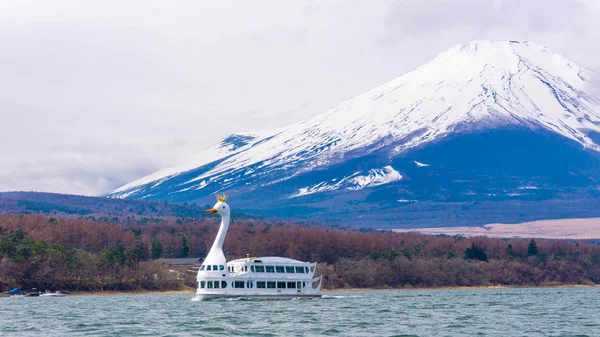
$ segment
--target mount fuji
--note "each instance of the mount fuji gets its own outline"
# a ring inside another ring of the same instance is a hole
[[[387,83],[352,98],[308,120],[272,131],[231,135],[216,146],[198,155],[198,161],[185,166],[162,170],[117,188],[106,197],[209,203],[216,192],[227,192],[237,207],[247,211],[282,216],[307,217],[365,226],[420,226],[473,225],[492,222],[512,222],[562,217],[599,216],[600,210],[600,100],[593,95],[592,82],[595,72],[543,47],[529,42],[507,41],[474,41],[465,45],[454,46],[427,63]]]

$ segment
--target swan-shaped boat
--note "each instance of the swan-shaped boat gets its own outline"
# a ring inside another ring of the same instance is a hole
[[[284,257],[247,257],[227,262],[222,249],[230,221],[230,206],[226,203],[227,195],[218,194],[216,203],[213,208],[206,211],[207,213],[221,215],[221,224],[214,242],[208,254],[199,269],[197,276],[197,290],[196,294],[199,299],[204,299],[218,297],[248,297],[282,299],[287,298],[312,298],[321,296],[321,277],[314,277],[317,263],[304,262]]]

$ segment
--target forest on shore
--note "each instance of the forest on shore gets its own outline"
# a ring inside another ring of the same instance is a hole
[[[600,282],[600,246],[589,241],[501,239],[483,237],[433,236],[411,233],[396,233],[370,230],[364,231],[301,225],[290,222],[247,219],[232,221],[223,248],[228,259],[250,256],[281,256],[319,263],[317,273],[324,276],[323,288],[423,288],[427,287],[504,285],[519,286],[549,286],[573,284],[593,285]],[[219,224],[217,218],[135,217],[99,217],[63,218],[43,215],[0,214],[0,293],[16,287],[23,289],[96,291],[109,290],[133,291],[138,290],[172,290],[195,285],[195,275],[190,272],[169,270],[158,258],[201,257],[206,255],[215,237]]]

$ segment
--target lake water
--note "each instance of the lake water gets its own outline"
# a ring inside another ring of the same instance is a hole
[[[193,295],[129,295],[105,296],[70,296],[62,298],[0,298],[0,336],[215,336],[219,335],[242,336],[318,336],[323,335],[348,336],[600,336],[600,287],[586,288],[488,289],[466,290],[410,290],[342,292],[328,293],[322,299],[275,301],[234,300],[192,301]]]

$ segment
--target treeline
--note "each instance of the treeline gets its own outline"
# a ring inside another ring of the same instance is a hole
[[[77,217],[87,215],[101,214],[111,218],[115,216],[162,217],[166,216],[185,217],[201,217],[205,215],[204,206],[191,203],[169,203],[165,201],[148,201],[128,199],[118,199],[37,192],[0,192],[0,213],[41,214],[65,217]]]
[[[265,223],[258,220],[234,221],[230,225],[224,247],[226,256],[231,259],[247,256],[284,256],[305,261],[319,262],[318,273],[324,275],[324,286],[328,288],[359,287],[427,287],[450,286],[600,284],[600,247],[591,243],[556,240],[505,240],[482,237],[470,238],[370,231],[364,232],[301,226],[288,223]],[[64,219],[38,215],[0,215],[0,291],[15,287],[46,289],[94,290],[175,289],[186,283],[194,285],[194,275],[174,273],[155,259],[162,257],[204,257],[208,251],[218,230],[218,221],[214,218],[191,219],[175,218],[162,218],[140,224],[128,218],[113,218],[111,223],[90,219]]]

